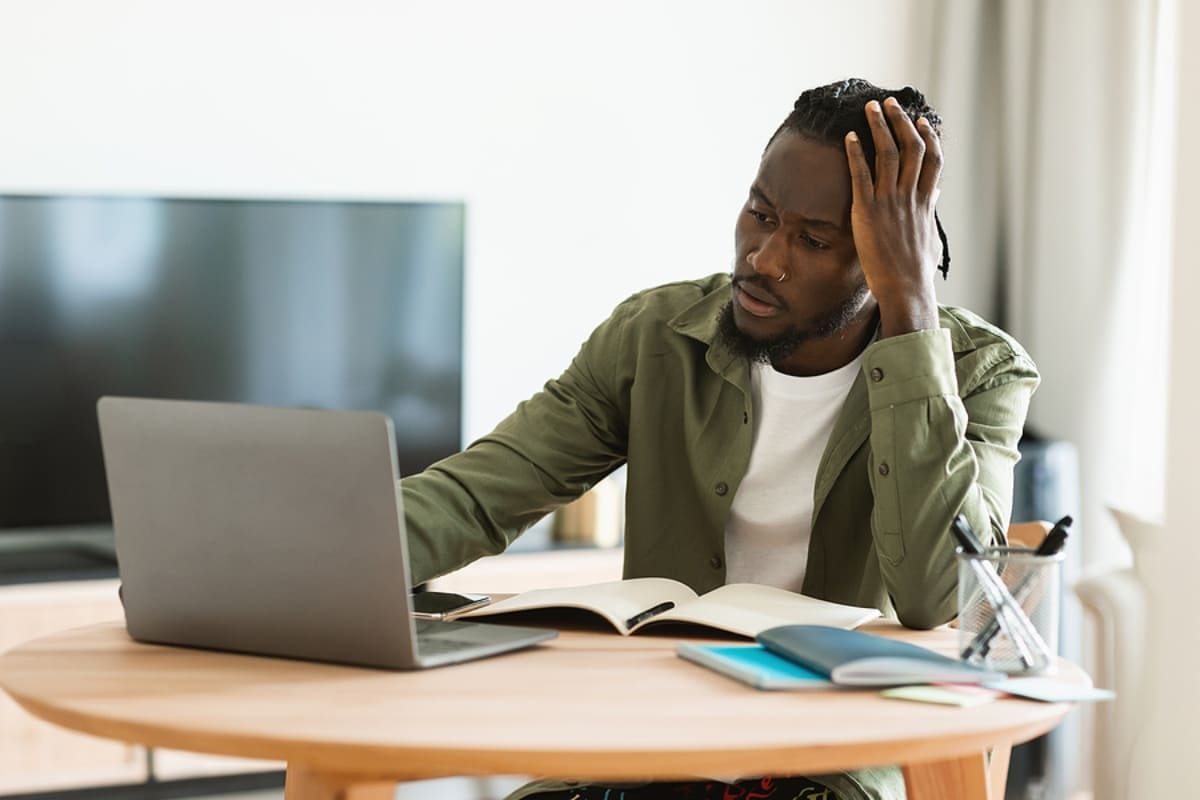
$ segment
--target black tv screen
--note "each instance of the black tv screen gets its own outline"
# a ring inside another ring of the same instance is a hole
[[[461,428],[464,205],[457,203],[354,202],[11,196],[0,198],[0,534],[109,523],[109,509],[96,418],[96,400],[105,394],[231,401],[288,406],[379,410],[394,418],[401,473],[415,472],[460,448]]]

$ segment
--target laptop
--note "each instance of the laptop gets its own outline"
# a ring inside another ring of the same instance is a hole
[[[104,397],[97,404],[128,632],[135,640],[391,669],[419,669],[467,661],[527,647],[557,635],[551,630],[457,621],[415,620],[412,615],[405,523],[397,481],[399,477],[392,421],[376,412],[276,408],[242,404]]]

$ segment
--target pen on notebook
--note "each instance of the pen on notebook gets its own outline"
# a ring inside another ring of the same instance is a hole
[[[648,619],[670,610],[675,606],[675,602],[667,601],[654,606],[629,618],[626,622],[626,627],[631,628]]]

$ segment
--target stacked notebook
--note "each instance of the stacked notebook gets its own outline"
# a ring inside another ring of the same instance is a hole
[[[862,632],[818,625],[788,625],[766,630],[757,636],[758,645],[722,645],[680,644],[678,655],[761,689],[787,689],[828,688],[832,686],[875,687],[939,683],[964,683],[979,684],[1003,680],[1006,674],[989,671],[912,644]]]
[[[936,653],[923,647],[863,632],[818,625],[782,625],[761,632],[754,645],[681,643],[677,655],[762,690],[792,690],[872,687],[885,689],[884,695],[899,699],[967,706],[988,702],[1003,693],[1046,702],[1075,702],[1113,699],[1112,691],[1067,683],[1044,677],[1013,677]]]

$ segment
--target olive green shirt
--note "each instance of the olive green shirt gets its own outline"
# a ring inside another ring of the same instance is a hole
[[[733,355],[717,335],[717,314],[731,296],[728,274],[649,289],[626,300],[590,336],[565,372],[469,448],[401,481],[414,581],[423,581],[500,551],[541,517],[577,497],[622,464],[627,464],[624,577],[663,576],[678,579],[702,594],[725,582],[724,534],[731,504],[750,459],[753,426],[749,363]],[[1008,521],[1018,441],[1038,375],[1032,360],[1012,338],[969,312],[943,306],[940,327],[871,342],[827,444],[813,488],[815,506],[803,593],[837,602],[876,607],[910,627],[930,628],[955,616],[957,575],[950,521],[961,511],[976,530],[1002,542]]]
[[[731,297],[728,274],[650,289],[626,300],[593,332],[567,370],[470,448],[400,482],[415,580],[420,582],[501,550],[542,516],[583,493],[617,467],[627,463],[624,575],[674,577],[702,593],[725,582],[724,534],[730,507],[749,462],[753,430],[750,364],[732,354],[717,335],[718,312]],[[949,621],[956,613],[957,572],[949,522],[961,511],[976,530],[1002,542],[1010,510],[1017,444],[1038,375],[1034,363],[1012,338],[967,311],[942,307],[939,328],[878,340],[870,344],[826,446],[813,488],[815,507],[803,593],[838,602],[876,607],[911,627],[927,628]],[[809,777],[836,791],[839,798],[893,800],[906,795],[900,770],[888,767]],[[540,781],[522,788],[513,797],[570,786],[568,781]]]

